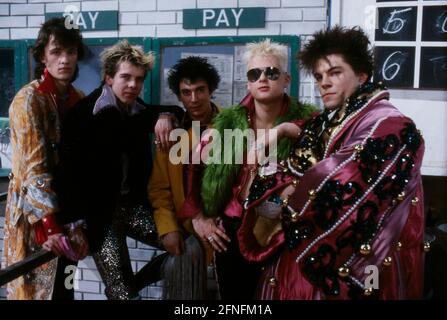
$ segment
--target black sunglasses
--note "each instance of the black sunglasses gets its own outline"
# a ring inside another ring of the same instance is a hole
[[[260,78],[262,73],[267,77],[267,79],[274,81],[278,80],[281,74],[281,72],[278,68],[274,67],[266,67],[264,68],[256,68],[250,69],[247,73],[247,79],[251,82],[255,82]]]

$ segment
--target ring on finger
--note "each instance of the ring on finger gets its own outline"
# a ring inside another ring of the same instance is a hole
[[[211,235],[207,237],[207,238],[210,243],[214,241],[213,235],[212,237]]]

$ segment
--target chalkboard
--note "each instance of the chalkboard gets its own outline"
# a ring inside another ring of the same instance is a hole
[[[382,8],[378,8],[378,27],[375,31],[375,41],[416,41],[417,7],[384,7]]]
[[[8,112],[9,106],[13,98],[15,93],[14,78],[14,49],[0,49],[0,105],[0,117],[8,117]]]
[[[383,81],[387,86],[397,88],[413,88],[414,77],[415,47],[376,47],[374,52],[376,69],[375,67],[374,77],[375,81]]]
[[[423,8],[422,34],[422,41],[447,41],[447,6],[428,6]]]
[[[443,47],[421,47],[420,80],[419,87],[429,89],[442,89],[447,90],[447,48]]]

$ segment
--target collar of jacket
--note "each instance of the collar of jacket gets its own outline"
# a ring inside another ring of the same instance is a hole
[[[116,96],[113,92],[112,88],[108,85],[104,84],[100,95],[97,99],[94,106],[93,111],[93,115],[95,115],[101,111],[108,108],[115,108],[122,112],[123,112],[121,108],[119,108]],[[134,115],[142,111],[145,107],[136,100],[131,106],[129,115]]]
[[[45,93],[51,95],[54,99],[56,104],[62,100],[60,94],[57,89],[54,79],[48,71],[46,67],[43,74],[42,79],[39,83],[39,85],[37,88],[40,92]],[[68,98],[66,101],[65,106],[69,108],[75,105],[81,98],[71,83],[67,87]]]

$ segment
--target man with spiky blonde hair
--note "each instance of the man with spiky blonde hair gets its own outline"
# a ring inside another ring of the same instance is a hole
[[[146,105],[139,97],[146,76],[153,66],[154,58],[153,53],[144,53],[141,47],[131,45],[125,40],[105,50],[100,55],[102,63],[102,85],[81,101],[68,115],[62,127],[61,160],[61,202],[66,207],[65,218],[69,220],[78,219],[85,219],[87,224],[87,235],[94,259],[105,286],[105,294],[110,299],[131,299],[138,298],[139,285],[134,277],[126,241],[126,235],[150,245],[158,245],[158,239],[147,194],[147,186],[152,167],[151,145],[150,134],[157,122],[155,132],[159,140],[168,141],[169,132],[172,127],[170,115],[160,115],[160,113],[177,112],[179,119],[183,113],[179,107]]]
[[[260,42],[256,42],[250,43],[246,45],[246,50],[243,56],[243,59],[247,66],[251,59],[257,56],[261,56],[265,57],[267,56],[271,56],[275,57],[282,72],[287,72],[288,56],[288,50],[286,46],[272,41],[268,38]]]
[[[265,148],[264,144],[269,144],[270,138],[277,137],[277,160],[284,160],[288,153],[293,139],[297,138],[301,130],[299,126],[302,119],[307,118],[314,109],[310,106],[302,104],[285,93],[291,79],[287,71],[287,46],[267,39],[259,42],[247,44],[244,58],[247,68],[247,83],[248,95],[237,105],[222,111],[213,119],[213,126],[223,137],[225,130],[253,130],[257,140],[253,146],[241,145],[221,145],[219,150],[231,150],[227,153],[222,153],[222,158],[229,155],[232,160],[237,150],[257,150]],[[209,242],[215,249],[216,272],[220,295],[223,300],[232,299],[245,300],[254,298],[255,291],[259,278],[261,266],[255,262],[246,262],[241,254],[237,233],[245,213],[245,205],[252,179],[261,168],[259,158],[255,164],[251,164],[245,158],[243,164],[229,164],[222,159],[221,164],[208,164],[205,169],[201,189],[201,196],[203,200],[203,210],[192,221],[198,235]],[[270,227],[261,229],[260,237],[269,239]],[[273,218],[272,229],[279,226]],[[214,139],[212,143],[223,143]],[[273,203],[273,207],[277,208],[277,203]],[[229,243],[225,237],[231,238]]]

